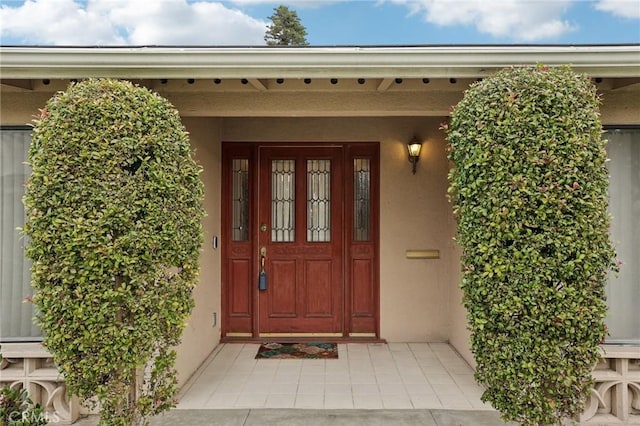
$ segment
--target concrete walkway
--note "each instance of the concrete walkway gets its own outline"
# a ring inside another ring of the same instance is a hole
[[[366,410],[350,409],[346,410],[278,409],[237,409],[184,410],[174,409],[167,413],[151,420],[150,424],[156,426],[271,426],[391,426],[485,426],[504,425],[496,411],[446,410]],[[91,426],[96,425],[98,420],[97,416],[92,416],[81,420],[75,424],[82,426]]]
[[[480,401],[481,390],[473,381],[473,372],[464,360],[448,344],[339,344],[340,359],[334,360],[255,360],[258,344],[232,344],[220,345],[187,384],[183,387],[177,408],[151,420],[150,424],[158,426],[219,426],[392,426],[485,426],[504,425],[496,411]],[[95,426],[99,417],[91,416],[75,423],[81,426]]]
[[[480,400],[482,388],[475,383],[472,369],[451,346],[445,343],[400,343],[378,344],[350,343],[338,345],[339,359],[255,359],[259,344],[221,344],[184,387],[179,396],[178,409],[319,409],[339,410],[344,409],[381,409],[394,410],[413,409],[430,410],[449,409],[453,410],[494,411]]]

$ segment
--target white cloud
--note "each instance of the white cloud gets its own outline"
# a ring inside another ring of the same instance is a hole
[[[3,38],[9,37],[22,39],[24,43],[63,45],[197,45],[262,45],[267,23],[253,18],[237,10],[228,8],[218,2],[199,1],[188,3],[184,0],[139,1],[135,0],[89,0],[86,5],[70,0],[30,0],[19,6],[1,6],[0,11],[0,20]]]
[[[596,9],[626,18],[633,18],[640,19],[640,0],[601,0],[595,5]]]
[[[465,25],[473,25],[480,33],[486,33],[498,38],[506,38],[530,42],[540,40],[556,38],[575,29],[574,25],[567,21],[562,19],[562,15],[571,5],[571,0],[442,0],[390,0],[395,3],[403,4],[409,8],[411,14],[423,14],[426,21],[433,24],[442,26]]]
[[[0,9],[0,23],[2,38],[11,36],[33,44],[55,44],[59,45],[72,44],[124,44],[124,39],[117,34],[111,22],[96,14],[86,9],[82,8],[72,0],[29,0],[20,6],[14,7],[3,5]]]

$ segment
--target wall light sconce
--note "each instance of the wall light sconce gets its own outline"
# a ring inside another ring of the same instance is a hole
[[[414,175],[416,172],[416,165],[419,159],[422,143],[414,136],[412,140],[407,144],[408,156],[409,162],[412,163],[412,171]]]

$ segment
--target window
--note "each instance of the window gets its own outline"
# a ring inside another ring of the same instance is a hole
[[[272,231],[271,242],[291,242],[295,241],[295,160],[272,160],[272,211],[271,215]]]
[[[30,263],[24,256],[24,239],[17,229],[25,223],[25,213],[22,201],[24,191],[24,184],[30,172],[29,166],[25,165],[30,139],[30,128],[20,128],[2,127],[0,131],[0,174],[1,178],[0,195],[0,242],[1,246],[0,269],[0,338],[3,342],[40,340],[41,332],[33,323],[33,304],[23,303],[24,297],[31,294],[30,281]]]
[[[610,159],[609,166],[610,181],[609,190],[609,207],[612,218],[611,234],[618,258],[622,263],[618,277],[611,274],[606,291],[609,310],[606,322],[609,330],[608,343],[629,343],[640,344],[640,273],[640,128],[608,129],[606,136],[608,140],[607,150]]]
[[[316,160],[307,160],[307,242],[331,242],[331,160]]]
[[[232,241],[249,241],[249,159],[234,159],[232,162]]]
[[[354,166],[354,221],[353,225],[354,233],[353,237],[354,241],[370,241],[371,207],[371,160],[366,158],[356,158],[353,160]]]

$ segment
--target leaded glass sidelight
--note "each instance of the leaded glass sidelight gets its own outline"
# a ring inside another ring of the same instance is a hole
[[[371,174],[371,163],[370,159],[355,158],[354,161],[354,221],[353,225],[354,233],[353,237],[355,241],[370,241],[371,207],[371,192],[370,188]]]
[[[249,241],[249,178],[248,159],[234,159],[232,162],[232,241]]]
[[[272,160],[272,175],[271,182],[272,186],[271,190],[272,194],[271,235],[272,242],[291,242],[295,241],[295,160]]]
[[[307,160],[307,242],[326,242],[331,241],[331,160]]]

